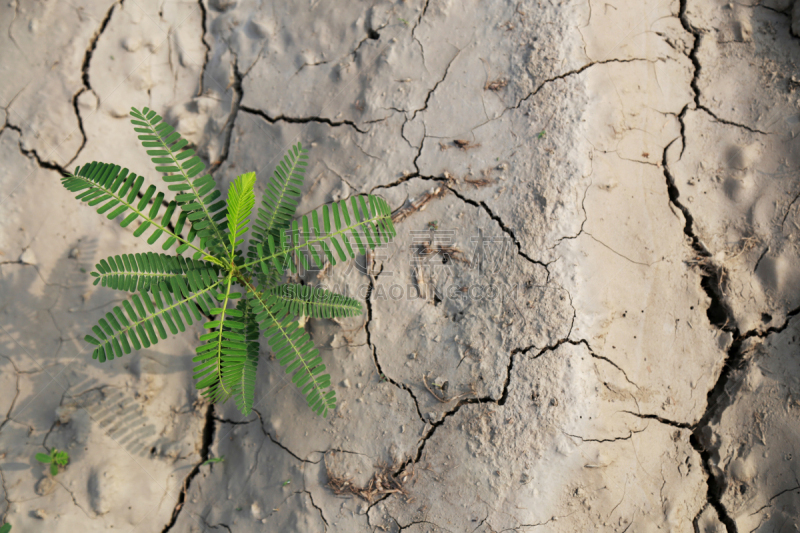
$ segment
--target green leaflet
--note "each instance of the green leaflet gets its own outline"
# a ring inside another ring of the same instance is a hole
[[[305,316],[315,318],[349,317],[363,314],[361,304],[357,300],[319,288],[306,285],[286,284],[265,291],[265,295],[274,297],[276,305],[281,309],[294,316]]]
[[[253,171],[238,177],[231,185],[229,190],[227,211],[228,227],[230,234],[230,254],[233,255],[237,246],[243,242],[242,236],[248,228],[249,217],[255,202],[254,187],[256,179],[256,175]]]
[[[167,286],[171,287],[171,279],[175,277],[186,279],[185,275],[191,270],[218,269],[216,265],[177,256],[149,253],[124,254],[113,256],[103,259],[95,265],[96,271],[90,274],[96,278],[93,284],[111,288],[117,290],[134,292],[147,290],[153,285],[163,280],[168,281]]]
[[[281,366],[286,366],[286,374],[293,374],[292,381],[306,397],[306,401],[313,411],[326,418],[328,410],[335,408],[336,402],[335,390],[324,392],[331,384],[329,374],[322,374],[326,367],[308,334],[277,300],[276,296],[252,294],[250,295],[256,321],[263,330],[274,355]]]
[[[216,273],[207,269],[191,270],[184,276],[175,276],[169,279],[169,286],[165,280],[153,284],[149,287],[150,293],[142,291],[107,313],[92,330],[95,335],[86,335],[84,340],[98,347],[93,350],[93,358],[102,362],[131,353],[131,347],[136,350],[149,347],[166,338],[165,322],[172,334],[185,331],[184,321],[189,325],[193,324],[192,318],[199,320],[201,311],[205,314],[209,314],[209,309],[213,304],[210,297],[215,294],[213,289],[222,282],[216,278]]]
[[[311,269],[311,263],[318,269],[322,267],[324,260],[336,266],[337,260],[342,261],[354,258],[357,250],[362,255],[366,253],[367,248],[372,249],[383,243],[387,243],[397,234],[391,219],[391,210],[385,200],[377,196],[368,195],[350,197],[350,208],[347,201],[335,202],[330,207],[326,205],[321,208],[321,218],[316,210],[302,217],[300,225],[296,220],[292,222],[291,230],[278,235],[277,239],[272,235],[267,236],[268,249],[261,245],[262,252],[258,252],[260,243],[256,245],[258,259],[245,263],[245,267],[257,264],[270,264],[282,273],[288,266],[294,274],[298,264],[305,270]]]
[[[329,205],[294,220],[308,162],[307,152],[299,143],[291,147],[266,185],[257,213],[251,224],[255,198],[256,173],[241,174],[231,182],[226,200],[195,150],[152,110],[132,108],[132,122],[143,146],[175,197],[170,201],[152,185],[145,187],[145,178],[113,164],[93,162],[62,178],[62,185],[109,219],[119,219],[123,228],[135,223],[134,236],[143,236],[151,246],[160,241],[163,251],[175,246],[178,256],[147,251],[109,256],[99,260],[92,273],[94,285],[131,293],[130,298],[105,313],[84,339],[93,346],[93,357],[101,363],[147,347],[200,321],[203,325],[202,343],[193,357],[196,386],[210,402],[223,402],[232,398],[243,415],[249,414],[257,403],[256,379],[262,331],[273,354],[314,412],[324,417],[336,406],[336,394],[321,355],[296,317],[328,318],[356,316],[363,312],[360,301],[319,288],[293,284],[280,284],[284,271],[345,261],[387,242],[395,235],[389,206],[380,196],[362,195]],[[57,469],[63,457],[41,455],[39,459]],[[179,255],[191,250],[192,259]],[[251,239],[244,243],[251,228]]]
[[[308,158],[306,150],[298,143],[292,147],[280,162],[276,168],[272,179],[266,187],[253,229],[253,240],[249,249],[248,255],[251,259],[255,259],[255,243],[266,245],[267,236],[272,234],[275,239],[284,230],[289,227],[292,218],[299,203]]]

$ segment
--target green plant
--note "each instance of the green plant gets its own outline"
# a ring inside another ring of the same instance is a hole
[[[69,454],[65,451],[60,451],[57,449],[53,448],[49,454],[37,453],[35,456],[36,460],[45,464],[50,464],[50,473],[54,476],[59,473],[59,467],[66,466],[69,461]]]
[[[209,464],[216,463],[220,463],[224,461],[225,460],[225,456],[224,455],[219,457],[213,458],[211,458],[203,462],[201,465],[202,466]]]
[[[0,533],[9,533],[11,530],[11,525],[9,524],[3,524],[0,528]]]
[[[336,202],[293,221],[309,156],[299,143],[290,149],[267,184],[244,258],[242,246],[255,200],[255,173],[240,174],[230,185],[226,202],[199,156],[177,132],[152,110],[131,108],[132,124],[147,152],[176,198],[168,203],[152,184],[141,194],[144,178],[114,164],[92,162],[61,178],[63,186],[111,220],[125,215],[119,224],[125,228],[138,219],[140,226],[132,233],[137,237],[152,229],[147,242],[151,245],[164,236],[163,251],[177,245],[176,256],[152,253],[121,254],[103,259],[96,265],[94,284],[136,293],[99,320],[85,340],[95,346],[92,357],[102,362],[157,343],[167,335],[164,322],[173,335],[205,315],[204,329],[211,330],[199,338],[204,344],[196,349],[194,376],[196,385],[211,402],[222,402],[233,397],[241,413],[248,414],[253,406],[255,377],[259,354],[259,332],[263,330],[274,355],[304,395],[313,411],[323,416],[336,405],[335,390],[326,391],[332,382],[310,337],[298,323],[298,317],[330,318],[362,314],[359,301],[320,288],[280,282],[285,270],[309,269],[311,260],[317,268],[354,258],[357,250],[363,254],[395,236],[389,205],[380,196],[362,195]],[[189,250],[194,253],[191,259],[179,255]],[[233,290],[238,284],[244,292]]]

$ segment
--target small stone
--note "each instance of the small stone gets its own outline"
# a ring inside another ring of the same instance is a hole
[[[351,386],[349,379],[344,379],[341,384],[345,388],[350,388]]]
[[[39,519],[43,519],[47,518],[47,514],[45,510],[41,509],[38,509],[34,511],[34,513],[35,517]]]
[[[29,248],[24,251],[19,258],[19,261],[24,264],[35,265],[37,264],[37,260],[35,255],[33,251]]]
[[[437,335],[433,340],[438,343],[439,342],[441,341],[441,336],[439,335]]]
[[[80,251],[78,247],[74,248],[69,252],[69,258],[77,259],[79,257],[80,253]]]

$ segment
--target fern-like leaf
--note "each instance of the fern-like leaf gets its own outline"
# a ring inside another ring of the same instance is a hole
[[[177,250],[178,254],[191,247],[202,253],[202,249],[192,244],[196,233],[193,228],[185,239],[180,235],[189,215],[185,212],[179,213],[174,232],[168,228],[177,206],[175,201],[169,203],[159,221],[158,214],[161,209],[164,193],[160,192],[154,196],[156,189],[155,185],[150,185],[137,202],[137,196],[145,179],[117,165],[95,162],[84,166],[76,168],[75,173],[61,178],[62,185],[71,192],[82,191],[76,198],[87,202],[91,206],[99,206],[97,210],[100,214],[108,213],[107,218],[111,220],[129,211],[131,212],[120,222],[121,227],[126,227],[139,218],[144,221],[133,233],[138,237],[150,228],[155,229],[146,242],[152,245],[163,235],[169,236],[162,246],[164,251],[177,242],[181,243]],[[152,198],[153,203],[149,210],[144,210]]]
[[[315,413],[327,418],[328,411],[336,407],[336,390],[323,391],[331,386],[330,374],[322,374],[326,367],[308,334],[288,312],[287,306],[283,305],[274,295],[251,292],[247,295],[251,301],[256,320],[262,328],[274,355],[281,366],[286,366],[286,374],[293,374],[292,381],[306,397],[307,403]]]
[[[223,281],[216,278],[216,272],[210,269],[188,270],[186,276],[174,276],[169,279],[169,286],[165,279],[149,286],[150,293],[142,292],[131,297],[132,303],[124,301],[121,306],[115,306],[92,330],[95,336],[86,335],[84,340],[96,346],[92,357],[102,362],[130,353],[132,345],[135,350],[157,344],[160,338],[165,340],[166,334],[162,318],[173,335],[185,330],[184,319],[189,325],[193,325],[192,316],[198,321],[201,317],[198,307],[206,315],[210,314],[209,307],[214,305],[209,296],[215,294],[213,289]]]
[[[276,303],[293,316],[305,316],[315,318],[350,317],[362,314],[362,308],[359,301],[321,288],[294,284],[286,284],[266,290],[265,294],[276,298]]]
[[[230,257],[224,245],[224,233],[226,222],[221,220],[226,216],[224,200],[216,201],[221,195],[212,176],[207,173],[196,179],[207,167],[193,149],[187,148],[188,142],[158,115],[146,107],[141,112],[135,108],[131,108],[132,122],[142,144],[156,166],[156,170],[165,174],[163,178],[166,183],[173,183],[167,189],[179,192],[176,197],[176,202],[191,223],[193,228],[201,239],[201,249],[206,249],[214,255]],[[194,259],[201,255],[197,252]]]
[[[243,343],[245,354],[234,359],[228,359],[224,361],[223,375],[235,376],[236,379],[229,382],[229,386],[232,392],[238,409],[244,416],[248,416],[253,406],[254,398],[256,374],[260,348],[258,327],[252,307],[247,298],[239,299],[237,308],[243,315],[244,331],[235,333],[244,337],[233,342]]]
[[[347,201],[335,202],[331,206],[325,205],[322,209],[322,228],[316,211],[311,211],[311,216],[305,215],[301,218],[302,232],[297,221],[293,221],[288,241],[285,231],[280,233],[277,240],[271,235],[267,235],[268,253],[260,244],[256,244],[258,259],[245,264],[244,268],[260,262],[262,270],[268,268],[267,262],[271,262],[273,267],[282,273],[288,264],[294,274],[298,262],[305,270],[309,270],[308,254],[317,268],[321,268],[323,256],[334,266],[337,257],[342,261],[355,257],[356,253],[351,243],[363,254],[394,237],[396,232],[391,219],[391,210],[385,200],[376,196],[363,196],[351,197],[352,213],[348,210]]]
[[[255,259],[255,243],[266,245],[268,234],[277,239],[279,233],[288,227],[299,203],[308,158],[307,151],[302,148],[301,143],[296,144],[288,152],[276,167],[274,174],[267,186],[262,197],[262,207],[259,207],[257,219],[253,225],[253,237],[248,254],[250,258]]]
[[[152,285],[167,280],[167,287],[171,286],[170,278],[177,277],[185,278],[189,270],[213,269],[212,277],[218,276],[216,265],[178,256],[171,256],[148,252],[142,253],[115,255],[101,260],[95,265],[96,271],[90,274],[95,278],[93,285],[99,285],[117,290],[135,292],[147,291]]]
[[[242,378],[243,364],[247,358],[247,349],[246,338],[242,333],[245,328],[243,311],[239,309],[230,309],[226,306],[230,300],[242,297],[240,293],[231,292],[233,277],[230,272],[225,280],[224,293],[214,295],[221,305],[211,309],[211,313],[217,315],[217,319],[205,323],[204,328],[214,330],[201,336],[200,340],[207,343],[195,349],[197,354],[193,361],[198,364],[194,368],[193,378],[197,380],[196,386],[211,403],[223,402],[233,396]]]
[[[248,230],[249,217],[255,202],[254,187],[256,179],[256,175],[253,171],[239,176],[231,184],[229,188],[227,214],[231,256],[235,253],[237,246],[243,242],[243,234]]]

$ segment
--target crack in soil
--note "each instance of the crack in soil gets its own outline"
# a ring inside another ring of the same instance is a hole
[[[730,332],[733,336],[733,341],[726,355],[723,368],[717,381],[707,394],[707,405],[705,413],[692,428],[690,443],[694,449],[701,457],[701,463],[707,478],[707,501],[715,510],[720,520],[725,526],[728,533],[738,533],[737,525],[720,500],[725,487],[724,481],[716,478],[711,471],[711,454],[704,444],[703,431],[708,427],[709,419],[718,414],[734,400],[729,397],[727,404],[721,401],[725,395],[725,390],[733,369],[741,367],[744,355],[741,346],[744,339],[735,326],[731,328],[733,314],[724,301],[724,296],[721,291],[721,268],[706,264],[700,266],[701,286],[711,302],[707,311],[707,316],[711,325],[722,331]],[[670,202],[683,213],[685,220],[683,231],[690,241],[692,249],[700,257],[712,256],[693,230],[694,219],[688,209],[679,199],[680,193],[668,166],[667,153],[677,137],[664,148],[662,163]],[[687,0],[680,0],[679,19],[684,30],[695,38],[689,57],[694,67],[693,77],[690,84],[694,92],[694,102],[697,108],[701,108],[700,99],[701,94],[698,84],[701,67],[697,54],[703,34],[689,22],[687,15]],[[681,138],[685,149],[685,128],[681,119]],[[681,117],[686,113],[683,109]]]
[[[206,28],[207,20],[207,10],[202,0],[198,0],[201,12],[201,26],[202,34],[201,41],[206,49],[203,65],[201,71],[197,96],[202,96],[204,89],[204,78],[208,63],[211,48],[206,39],[207,32]]]
[[[187,491],[190,487],[193,480],[199,472],[201,466],[205,461],[209,459],[209,449],[213,439],[215,430],[214,409],[214,404],[210,404],[206,409],[205,418],[205,423],[202,431],[202,435],[200,455],[200,460],[193,468],[184,480],[182,489],[175,506],[170,520],[162,530],[162,533],[166,533],[172,529],[176,522],[184,505]]]
[[[79,155],[87,143],[87,137],[84,129],[83,122],[80,112],[78,102],[79,97],[86,91],[92,92],[98,99],[99,106],[99,99],[91,86],[90,81],[89,70],[91,59],[95,50],[99,39],[106,29],[113,13],[117,5],[122,5],[125,0],[121,0],[117,3],[113,3],[103,19],[99,28],[93,36],[86,50],[81,68],[83,87],[73,97],[72,102],[82,137],[82,142],[79,148],[67,164],[68,167]]]
[[[369,130],[361,130],[353,121],[347,120],[337,122],[325,117],[288,117],[284,115],[280,115],[276,117],[271,117],[262,110],[251,108],[246,106],[240,105],[238,109],[247,113],[259,116],[271,124],[279,122],[296,123],[310,123],[314,122],[327,124],[333,127],[337,127],[346,125],[351,127],[359,133],[364,134]]]
[[[367,320],[365,324],[365,329],[367,340],[367,344],[371,349],[373,360],[379,375],[379,380],[384,379],[395,386],[407,392],[411,397],[414,403],[420,421],[424,424],[425,420],[420,409],[418,400],[411,388],[404,384],[396,381],[384,373],[380,364],[377,352],[377,347],[372,343],[371,338],[370,325],[373,318],[373,310],[371,298],[372,293],[375,287],[375,281],[380,275],[382,269],[374,278],[370,275],[370,281],[365,300],[367,307]]]
[[[325,531],[327,531],[329,524],[324,515],[322,508],[317,505],[314,501],[313,496],[310,491],[304,489],[302,492],[308,495],[310,501],[312,506],[317,509],[319,513],[321,518],[325,525]]]
[[[513,230],[504,224],[501,218],[492,211],[485,202],[481,201],[480,202],[467,198],[451,187],[446,187],[457,197],[466,203],[482,209],[500,226],[503,232],[510,236],[517,250],[518,255],[524,258],[531,263],[544,267],[547,272],[546,283],[549,282],[550,277],[549,264],[538,260],[534,259],[521,250],[521,242],[517,239]]]
[[[244,96],[242,84],[244,76],[239,70],[238,65],[238,56],[234,55],[234,60],[232,65],[234,77],[234,81],[232,85],[233,95],[230,114],[223,128],[224,136],[223,149],[218,160],[213,163],[209,168],[208,173],[214,173],[222,166],[229,156],[230,146],[232,139],[233,129],[240,110],[242,110],[241,102]]]

